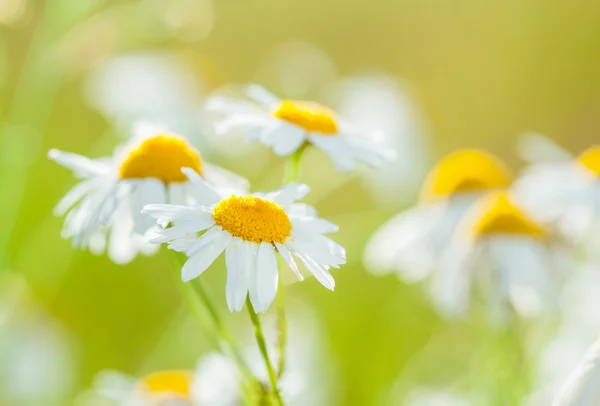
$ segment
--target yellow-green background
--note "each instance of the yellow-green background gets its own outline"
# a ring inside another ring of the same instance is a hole
[[[52,216],[52,207],[75,181],[69,172],[47,160],[46,151],[54,147],[91,155],[108,154],[120,139],[111,123],[88,106],[83,89],[88,72],[107,58],[139,50],[164,50],[212,86],[255,81],[257,71],[276,46],[287,41],[307,41],[330,55],[339,75],[355,75],[374,70],[397,76],[405,82],[426,121],[432,156],[438,157],[458,147],[473,146],[488,148],[518,168],[515,143],[520,133],[533,130],[547,134],[575,152],[595,142],[600,121],[600,4],[596,1],[493,1],[287,0],[213,0],[213,28],[208,35],[191,41],[181,38],[180,31],[167,29],[159,11],[169,2],[189,10],[191,25],[202,21],[205,2],[173,1],[0,0],[8,6],[25,7],[21,18],[0,20],[0,250],[3,271],[24,275],[39,303],[64,325],[70,336],[76,371],[75,390],[87,387],[96,371],[109,367],[136,375],[157,368],[190,367],[208,346],[201,333],[190,327],[185,344],[161,345],[180,307],[180,298],[165,253],[153,258],[139,258],[127,266],[117,266],[104,257],[71,250],[69,242],[60,238],[61,220]],[[480,317],[466,323],[446,324],[433,313],[420,287],[405,285],[392,276],[375,279],[362,268],[362,247],[373,230],[402,206],[379,208],[362,183],[352,179],[317,203],[321,215],[341,225],[337,239],[347,247],[349,264],[335,273],[337,288],[333,294],[311,280],[287,288],[287,296],[315,304],[339,373],[339,405],[372,405],[381,399],[402,373],[401,386],[457,384],[466,393],[498,381],[498,368],[483,366],[497,361],[487,351],[490,335]],[[324,156],[313,155],[305,175],[316,191],[327,192],[330,178],[340,179]],[[228,315],[223,301],[224,270],[222,260],[204,275],[228,321],[236,324],[247,315]],[[251,179],[258,190],[278,187],[283,161],[268,153],[267,167]],[[212,160],[234,170],[243,167],[227,156],[213,155]],[[397,173],[397,183],[412,174]],[[148,361],[159,345],[162,350]]]

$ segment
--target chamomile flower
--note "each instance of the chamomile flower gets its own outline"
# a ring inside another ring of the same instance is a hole
[[[294,255],[321,284],[330,290],[334,290],[334,280],[329,271],[330,267],[337,267],[346,262],[344,248],[322,234],[338,231],[338,226],[317,217],[314,208],[294,202],[304,197],[310,191],[304,184],[289,184],[271,193],[250,195],[238,195],[216,190],[206,182],[192,169],[184,167],[183,171],[197,190],[197,206],[169,205],[147,205],[142,211],[157,219],[160,225],[172,224],[172,227],[152,231],[148,235],[149,241],[155,243],[169,243],[169,248],[187,253],[188,259],[182,268],[182,279],[186,282],[201,275],[224,250],[227,268],[226,299],[230,311],[241,311],[248,293],[254,308],[259,312],[265,312],[276,295],[279,277],[276,253],[280,254],[301,281],[302,276],[294,259]],[[206,230],[201,236],[197,234]]]
[[[224,118],[217,126],[217,133],[226,133],[232,131],[244,131],[248,141],[259,140],[267,146],[271,147],[276,154],[282,156],[290,155],[308,143],[324,151],[332,160],[336,169],[345,172],[354,170],[357,162],[376,167],[393,158],[394,154],[384,147],[378,145],[373,141],[379,136],[374,132],[367,132],[351,124],[339,116],[331,109],[314,102],[307,101],[280,99],[258,85],[247,86],[246,92],[251,101],[221,97],[213,97],[207,104],[207,109],[225,114]]]
[[[557,295],[556,286],[568,263],[566,253],[547,231],[530,218],[516,203],[508,191],[503,190],[494,192],[485,196],[470,209],[458,226],[451,245],[443,256],[442,265],[434,280],[433,291],[433,298],[443,315],[456,316],[466,313],[475,285],[487,303],[491,322],[501,326],[507,318],[510,304],[519,316],[527,318],[536,316],[549,307],[555,307]]]
[[[141,214],[142,207],[147,204],[160,203],[184,204],[193,199],[193,193],[189,190],[187,178],[181,173],[181,167],[190,167],[209,182],[217,187],[245,189],[247,185],[245,180],[234,174],[203,161],[199,153],[185,138],[153,125],[140,125],[134,130],[134,135],[126,145],[116,149],[111,157],[95,159],[54,149],[49,152],[50,159],[73,171],[75,176],[83,180],[65,195],[55,208],[55,215],[66,215],[62,236],[71,239],[75,247],[88,248],[95,252],[103,252],[107,245],[108,256],[116,263],[128,263],[139,253],[152,254],[157,248],[144,240],[143,235],[148,229],[155,226],[152,220]]]
[[[600,404],[600,339],[594,343],[579,365],[574,369],[570,376],[564,384],[555,400],[552,404],[554,406],[592,406]]]
[[[480,150],[467,149],[455,152],[439,162],[429,174],[422,188],[420,201],[416,206],[398,214],[381,227],[372,237],[365,251],[365,262],[367,267],[375,273],[383,273],[393,270],[403,279],[409,282],[419,281],[429,275],[431,271],[438,267],[441,254],[448,246],[459,221],[472,204],[480,197],[491,190],[508,186],[511,181],[511,176],[507,168],[496,158]]]
[[[195,379],[194,372],[185,370],[169,370],[153,373],[139,379],[114,371],[102,371],[95,378],[92,390],[88,392],[81,403],[85,405],[95,405],[101,399],[111,402],[115,406],[205,406],[198,403],[194,392]]]
[[[572,155],[555,145],[549,140],[539,136],[526,144],[530,148],[536,148],[540,143],[551,144],[546,146],[545,150],[552,148],[557,159],[539,157],[533,161],[523,176],[515,185],[515,190],[523,204],[541,221],[555,226],[567,237],[578,243],[584,243],[588,246],[595,244],[595,249],[600,243],[600,235],[594,232],[600,223],[600,146],[592,146],[576,157]],[[533,153],[526,150],[522,153],[528,156]]]

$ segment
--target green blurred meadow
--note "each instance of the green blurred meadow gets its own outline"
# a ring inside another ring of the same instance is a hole
[[[190,79],[196,122],[188,126],[206,158],[251,179],[254,191],[278,188],[283,172],[283,161],[260,145],[238,155],[228,154],[228,147],[208,140],[211,125],[200,110],[202,99],[213,89],[232,83],[259,82],[277,93],[342,105],[344,92],[339,90],[348,77],[382,77],[408,101],[412,112],[401,119],[416,121],[393,134],[406,140],[398,152],[401,163],[385,180],[389,188],[402,191],[392,199],[378,199],[364,179],[372,170],[356,175],[336,174],[326,156],[311,150],[303,163],[301,179],[313,188],[306,201],[315,204],[321,216],[341,225],[335,239],[347,248],[349,263],[334,273],[336,292],[329,292],[312,279],[286,287],[286,298],[314,314],[322,332],[306,340],[322,341],[328,355],[322,360],[331,371],[331,405],[403,405],[405,395],[417,386],[450,386],[470,395],[505,382],[512,390],[497,397],[500,405],[513,405],[528,389],[528,374],[509,338],[492,335],[478,310],[469,321],[449,323],[436,316],[421,285],[407,285],[392,275],[375,278],[362,265],[363,248],[371,233],[389,217],[416,201],[419,183],[435,160],[457,148],[473,146],[491,150],[518,170],[521,164],[516,153],[517,138],[527,131],[543,132],[575,153],[596,141],[600,119],[600,2],[511,1],[306,0],[302,1],[240,0],[105,1],[101,0],[0,0],[0,269],[4,282],[1,291],[18,295],[9,328],[23,318],[58,325],[65,359],[57,374],[65,375],[64,391],[45,402],[0,397],[0,405],[68,405],[102,369],[115,369],[137,376],[159,369],[192,368],[200,355],[211,350],[210,343],[194,323],[182,301],[165,248],[156,257],[139,257],[127,266],[113,264],[107,257],[76,250],[60,236],[62,220],[53,216],[52,208],[75,182],[70,172],[46,159],[47,151],[52,147],[96,157],[108,154],[126,135],[122,124],[90,102],[90,83],[104,63],[129,55],[157,55],[181,68]],[[227,323],[240,335],[246,334],[247,314],[229,314],[224,299],[224,262],[222,258],[203,275]],[[127,87],[115,92],[115,102],[124,101]],[[11,377],[0,358],[0,379]],[[157,78],[133,93],[160,84]],[[114,79],[114,86],[128,84]]]

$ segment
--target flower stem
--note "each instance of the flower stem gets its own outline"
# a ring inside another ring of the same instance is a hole
[[[199,279],[186,283],[182,283],[179,279],[179,271],[182,265],[181,260],[176,252],[171,251],[174,267],[177,277],[177,283],[180,287],[183,296],[193,314],[203,331],[212,331],[207,327],[202,314],[202,307],[206,310],[214,326],[214,328],[211,339],[212,344],[221,349],[222,352],[231,356],[235,361],[243,374],[250,383],[257,384],[256,379],[251,372],[225,325],[222,321],[208,293]]]
[[[284,403],[278,388],[277,375],[269,357],[263,332],[259,318],[253,307],[249,297],[247,297],[246,304],[255,332],[256,339],[267,370],[269,379],[272,389],[273,394],[278,405],[280,406],[284,406]]]

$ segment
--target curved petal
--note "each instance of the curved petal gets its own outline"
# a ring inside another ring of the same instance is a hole
[[[282,244],[278,243],[275,243],[277,249],[279,253],[290,268],[291,268],[301,282],[304,278],[303,275],[300,273],[298,268],[290,252],[286,246]]]
[[[305,256],[298,252],[294,252],[294,255],[299,258],[312,275],[324,286],[328,289],[333,291],[335,286],[335,281],[332,276],[328,271],[328,267],[318,264],[310,258]]]
[[[232,236],[226,232],[222,232],[212,241],[199,249],[187,260],[182,269],[182,281],[187,282],[201,275],[216,259],[220,255],[231,240]]]

